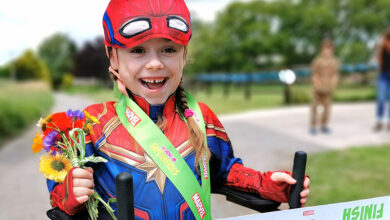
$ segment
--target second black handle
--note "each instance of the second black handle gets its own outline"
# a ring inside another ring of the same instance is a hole
[[[120,220],[134,220],[134,202],[133,185],[133,181],[131,173],[123,172],[119,174],[118,174],[115,181],[116,183],[117,206],[117,219]]]
[[[307,156],[306,152],[302,151],[298,151],[295,153],[294,160],[292,177],[297,181],[296,184],[292,185],[291,188],[289,201],[289,205],[290,209],[298,208],[302,207],[301,206],[300,198],[301,199],[300,193],[303,189],[303,185],[305,176],[305,170],[306,166]]]

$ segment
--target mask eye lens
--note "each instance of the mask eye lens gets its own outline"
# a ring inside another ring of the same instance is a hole
[[[151,29],[151,23],[149,19],[147,18],[136,18],[125,23],[120,29],[120,33],[123,37],[128,38],[129,38],[144,32],[150,29]]]
[[[182,32],[186,33],[190,30],[189,29],[187,22],[182,18],[177,16],[171,16],[167,18],[167,21],[168,27],[178,30]]]

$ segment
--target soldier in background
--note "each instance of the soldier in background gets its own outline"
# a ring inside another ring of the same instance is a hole
[[[311,116],[310,133],[314,135],[317,133],[318,121],[318,114],[317,110],[318,106],[322,106],[323,109],[320,121],[320,131],[324,133],[330,133],[330,130],[328,126],[332,98],[332,94],[338,83],[339,79],[339,61],[334,55],[334,46],[332,41],[328,39],[324,39],[321,46],[321,51],[319,55],[315,58],[311,65],[312,78],[311,78],[313,86],[313,100],[311,108]]]

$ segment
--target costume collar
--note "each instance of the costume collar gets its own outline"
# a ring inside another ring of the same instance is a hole
[[[162,116],[166,118],[175,113],[175,93],[172,94],[172,95],[168,97],[167,101],[164,104],[154,105],[149,104],[143,97],[133,94],[132,95],[134,99],[134,100],[143,111],[155,122],[157,122],[158,116]]]

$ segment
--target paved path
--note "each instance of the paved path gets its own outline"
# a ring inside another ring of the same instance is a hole
[[[329,135],[322,135],[312,136],[307,133],[308,115],[308,107],[293,107],[274,110],[265,110],[248,112],[234,115],[221,116],[220,118],[226,129],[233,144],[236,156],[241,157],[246,165],[258,170],[291,169],[293,155],[296,150],[304,150],[310,154],[331,149],[368,144],[390,143],[390,132],[374,133],[370,130],[373,124],[374,103],[364,103],[362,104],[346,104],[336,105],[333,110],[332,125],[333,133]],[[45,212],[49,207],[48,200],[49,200],[44,179],[38,169],[38,162],[40,155],[34,155],[31,151],[31,141],[37,129],[31,126],[20,138],[10,141],[0,149],[0,172],[2,176],[0,180],[0,194],[2,198],[0,202],[0,220],[17,219],[27,219],[35,220],[46,219]],[[241,207],[228,202],[221,196],[212,195],[212,207],[213,217],[217,218],[242,215],[256,212]],[[80,109],[90,104],[90,100],[81,97],[56,94],[57,103],[52,112],[65,111],[69,108]]]
[[[47,219],[46,212],[50,207],[49,202],[49,195],[47,189],[45,180],[39,170],[38,165],[40,154],[33,155],[31,148],[32,140],[38,128],[32,125],[26,132],[22,134],[20,138],[10,141],[0,148],[0,193],[1,197],[0,202],[0,220],[38,220]],[[51,112],[65,111],[69,108],[74,109],[82,109],[93,103],[85,98],[77,96],[70,96],[62,94],[55,94],[56,103]]]
[[[353,146],[374,145],[386,143],[390,143],[390,132],[384,132],[376,133],[372,132],[372,128],[375,122],[374,117],[375,107],[374,103],[358,103],[354,104],[338,104],[333,107],[330,125],[332,133],[328,135],[320,134],[313,136],[308,133],[309,115],[309,108],[306,106],[283,108],[274,110],[266,110],[254,111],[232,115],[222,116],[219,117],[223,124],[231,140],[236,156],[242,158],[245,165],[254,169],[263,171],[284,169],[291,170],[293,160],[294,152],[298,150],[305,150],[308,154],[308,160],[310,160],[310,154],[327,150],[336,149],[340,149]],[[256,212],[242,207],[229,202],[225,202],[224,196],[219,196],[213,195],[212,200],[212,209],[213,217],[218,218],[251,214],[255,214]]]

